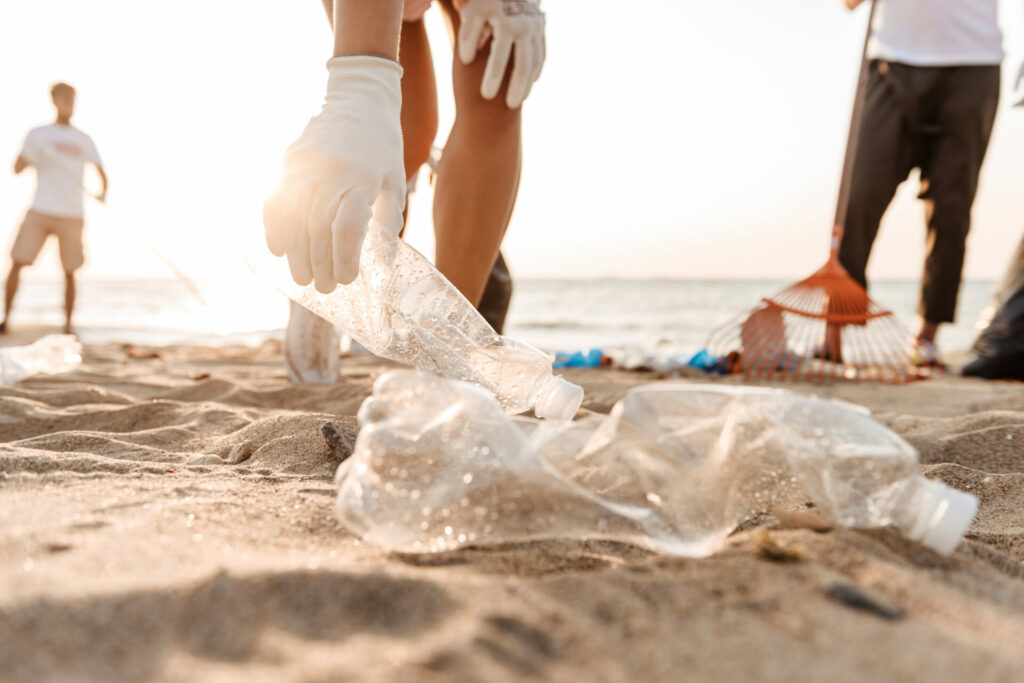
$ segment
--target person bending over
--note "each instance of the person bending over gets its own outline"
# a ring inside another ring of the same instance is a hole
[[[335,26],[336,45],[365,21],[398,33],[397,63],[365,60],[383,55],[379,51],[332,60],[327,104],[288,153],[285,164],[291,179],[267,204],[265,215],[269,244],[275,253],[288,255],[293,274],[300,285],[313,281],[322,292],[352,280],[357,273],[358,251],[371,211],[384,226],[400,233],[404,225],[403,208],[407,183],[427,161],[438,127],[436,84],[431,51],[423,20],[432,0],[407,0],[399,5],[401,18],[362,17],[343,2],[322,0]],[[544,16],[535,0],[438,0],[454,44],[452,65],[456,118],[437,167],[433,215],[435,227],[437,268],[500,330],[510,297],[509,277],[498,251],[510,218],[518,189],[521,164],[521,105],[540,73],[545,57]],[[327,322],[293,304],[285,344],[286,363],[293,380],[335,381],[337,340]],[[313,189],[299,174],[312,172],[341,179],[341,157],[329,164],[322,158],[328,144],[339,144],[348,134],[353,149],[368,158],[370,144],[376,144],[381,155],[373,164],[389,159],[389,170],[371,169],[381,187],[364,189],[345,186]],[[385,115],[372,123],[341,116],[341,106],[353,107],[356,95],[379,98],[370,103]],[[291,245],[279,240],[288,233],[288,219],[304,225],[303,212],[310,218],[309,234]],[[355,138],[357,126],[364,126],[377,137]],[[341,73],[359,63],[359,75]],[[304,208],[288,208],[296,196]],[[374,74],[372,80],[361,73],[365,68]]]
[[[56,83],[51,90],[51,97],[57,113],[56,122],[29,130],[14,166],[14,173],[19,174],[30,166],[35,169],[37,184],[33,201],[22,222],[11,252],[12,265],[6,281],[4,318],[0,325],[0,333],[6,333],[13,304],[19,285],[21,269],[33,263],[47,238],[56,235],[65,278],[65,333],[71,333],[76,290],[75,271],[84,264],[84,253],[82,237],[84,225],[83,173],[87,163],[94,164],[102,183],[102,191],[98,199],[104,202],[108,186],[107,177],[95,144],[87,134],[71,125],[77,91],[67,83]]]

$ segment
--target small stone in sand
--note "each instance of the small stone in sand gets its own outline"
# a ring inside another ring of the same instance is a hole
[[[197,454],[190,457],[188,461],[188,465],[215,465],[224,464],[225,461],[219,456],[211,454]]]
[[[351,455],[354,444],[350,434],[332,422],[327,422],[322,426],[321,431],[328,446],[334,456],[343,461]]]
[[[252,455],[253,449],[250,441],[244,441],[232,447],[227,456],[226,461],[231,464],[236,465],[248,460]]]
[[[787,563],[798,562],[806,558],[806,552],[802,547],[794,545],[788,546],[784,546],[769,534],[767,530],[761,529],[758,534],[757,541],[759,554],[764,558],[774,562]]]
[[[868,594],[860,589],[848,584],[835,582],[825,591],[828,597],[849,607],[868,612],[887,620],[893,620],[900,619],[904,613],[902,608],[888,603],[880,598]]]

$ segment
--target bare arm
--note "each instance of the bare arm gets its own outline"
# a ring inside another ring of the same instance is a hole
[[[865,0],[843,0],[847,8],[851,10],[856,9]]]
[[[372,55],[397,60],[403,0],[378,0],[374,3],[363,0],[321,0],[335,29],[334,56],[357,55]]]
[[[107,193],[108,187],[108,178],[103,167],[97,164],[95,167],[100,178],[102,186],[100,197],[105,197]]]
[[[13,170],[15,174],[19,174],[27,168],[30,164],[23,156],[19,155],[16,160],[14,165]]]

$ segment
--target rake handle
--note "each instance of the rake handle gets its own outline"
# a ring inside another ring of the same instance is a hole
[[[870,0],[871,4],[863,46],[859,73],[847,141],[837,203],[831,246],[832,257],[838,258],[838,252],[850,203],[850,190],[856,149],[859,139],[869,69],[868,48],[872,32],[873,21],[879,0]]]

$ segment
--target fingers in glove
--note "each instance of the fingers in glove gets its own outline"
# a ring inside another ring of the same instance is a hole
[[[539,77],[543,66],[543,43],[544,41],[543,36],[538,37],[534,36],[529,43],[533,58],[531,64],[531,73],[527,85],[526,92],[522,99],[525,101],[529,96],[532,91],[533,86]]]
[[[292,276],[296,283],[305,286],[312,282],[313,276],[310,260],[309,234],[307,228],[314,187],[306,185],[284,193],[283,223],[286,234],[286,251]]]
[[[285,255],[287,247],[283,206],[284,201],[282,192],[278,191],[265,200],[263,208],[263,218],[266,244],[273,254],[280,257]]]
[[[385,229],[395,235],[400,234],[404,220],[404,213],[406,198],[406,184],[399,179],[392,182],[385,181],[385,184],[373,207],[373,219]]]
[[[469,64],[473,62],[476,56],[481,35],[485,25],[485,19],[475,13],[471,13],[467,16],[463,16],[458,36],[458,47],[459,57],[463,64]]]
[[[358,276],[359,256],[372,211],[371,207],[374,197],[362,190],[351,190],[341,198],[336,214],[331,226],[333,271],[335,280],[343,284],[349,284]]]
[[[496,34],[492,41],[490,55],[485,70],[481,86],[481,95],[488,100],[493,99],[497,94],[500,88],[506,72],[512,49],[512,42],[503,35]]]
[[[539,78],[543,68],[546,56],[546,39],[544,33],[533,37],[531,41],[534,52],[534,58],[533,67],[534,71],[531,78],[531,89],[533,84]]]
[[[511,109],[518,109],[525,99],[532,83],[531,78],[534,70],[533,65],[533,51],[529,40],[520,40],[515,43],[513,61],[513,68],[506,96],[506,105]]]
[[[308,231],[310,238],[310,258],[315,286],[318,291],[325,293],[333,291],[337,284],[334,275],[332,224],[337,213],[340,200],[340,193],[318,191],[314,198],[309,219]]]

